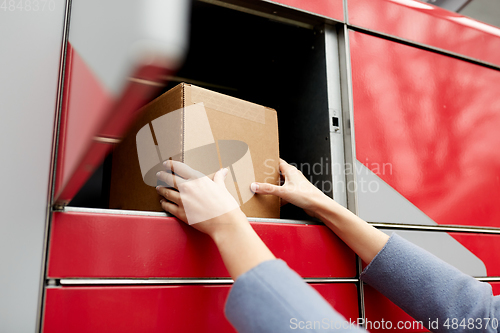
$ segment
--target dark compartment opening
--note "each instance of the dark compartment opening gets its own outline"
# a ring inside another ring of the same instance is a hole
[[[294,163],[315,183],[331,183],[331,173],[327,171],[320,174],[312,174],[314,163],[329,164],[331,158],[329,136],[329,122],[327,98],[325,53],[324,48],[324,37],[320,29],[312,30],[290,25],[249,14],[196,1],[193,6],[190,47],[185,63],[165,89],[165,91],[182,81],[276,109],[278,113],[280,148],[280,156],[290,163]],[[69,205],[73,206],[100,208],[107,208],[106,188],[109,183],[109,158],[86,184]],[[311,219],[300,210],[288,205],[282,208],[282,218],[303,219]],[[325,193],[332,197],[332,189],[324,188]]]

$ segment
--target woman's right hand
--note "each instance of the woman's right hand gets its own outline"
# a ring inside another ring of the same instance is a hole
[[[295,167],[280,158],[280,171],[285,180],[284,184],[281,186],[274,185],[266,183],[251,183],[251,190],[255,193],[262,194],[275,195],[281,198],[286,203],[290,203],[303,209],[308,214],[314,217],[318,217],[315,211],[320,203],[326,200],[332,200],[316,187]]]

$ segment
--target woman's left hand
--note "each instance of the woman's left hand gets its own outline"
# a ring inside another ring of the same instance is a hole
[[[158,178],[173,188],[157,186],[157,192],[163,197],[160,201],[163,209],[199,230],[212,236],[216,232],[232,223],[235,219],[227,218],[230,215],[238,215],[247,223],[244,215],[241,211],[237,202],[228,191],[225,186],[224,181],[228,171],[227,169],[221,169],[214,174],[213,180],[183,163],[169,160],[164,163],[166,170],[171,172],[162,171],[157,174]]]

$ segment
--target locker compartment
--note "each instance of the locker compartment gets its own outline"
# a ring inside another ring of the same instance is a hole
[[[216,246],[209,237],[173,218],[146,216],[66,212],[54,213],[51,230],[48,263],[48,278],[123,278],[196,277],[229,277]],[[253,227],[277,258],[285,260],[290,267],[303,277],[332,277],[351,278],[356,276],[356,262],[354,253],[326,227],[321,225],[286,224],[276,223],[252,223]]]
[[[487,227],[500,227],[500,206],[497,199],[500,195],[498,175],[500,171],[500,161],[497,147],[500,143],[497,129],[500,125],[500,114],[497,109],[498,95],[495,87],[500,78],[500,71],[443,55],[358,32],[350,31],[350,40],[353,87],[353,103],[358,182],[358,209],[360,217],[371,222],[428,225],[453,225]]]
[[[44,322],[42,331],[51,333],[64,332],[124,332],[205,332],[209,328],[217,328],[217,332],[236,332],[226,319],[223,312],[226,297],[230,289],[230,285],[220,285],[210,286],[197,286],[113,287],[73,287],[51,288],[46,290]]]
[[[192,15],[190,47],[185,63],[177,73],[169,78],[170,83],[162,91],[167,90],[181,82],[191,83],[215,91],[276,109],[278,113],[280,152],[281,157],[289,162],[294,163],[326,193],[332,197],[332,186],[329,117],[327,95],[324,35],[320,29],[311,29],[283,23],[246,13],[201,2],[194,2]],[[110,158],[108,158],[71,202],[70,206],[97,208],[107,208],[106,190],[109,185],[109,169]],[[282,218],[311,219],[300,210],[285,206],[282,210]],[[321,173],[311,170],[316,163],[316,171],[322,168]]]
[[[171,286],[139,287],[132,286],[120,287],[64,287],[47,289],[45,301],[45,309],[43,328],[44,332],[97,332],[206,332],[210,331],[225,332],[236,332],[226,319],[223,312],[225,301],[232,285],[173,285]],[[338,283],[331,284],[312,284],[343,316],[353,319],[357,318],[357,298],[355,285]]]
[[[348,0],[348,21],[352,25],[398,37],[410,41],[449,51],[493,64],[500,65],[500,58],[497,51],[500,46],[500,39],[498,33],[486,24],[439,7],[433,6],[434,1],[425,4],[409,2],[405,3],[392,0],[383,0],[375,2],[370,0]],[[380,17],[386,18],[382,21]]]

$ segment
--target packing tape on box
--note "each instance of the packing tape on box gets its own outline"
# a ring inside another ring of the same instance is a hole
[[[214,140],[203,102],[170,112],[155,119],[140,129],[136,136],[137,153],[143,180],[147,185],[155,187],[159,184],[155,174],[159,171],[166,171],[163,162],[167,160],[182,161],[190,167],[206,176],[212,175],[221,168],[229,168],[225,181],[226,188],[238,205],[242,205],[253,197],[254,193],[250,189],[250,184],[256,180],[249,146],[245,142],[237,140]],[[189,127],[189,131],[184,131],[181,124]],[[198,216],[192,220],[201,222]]]

